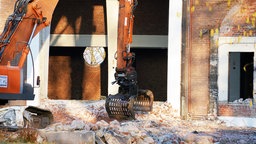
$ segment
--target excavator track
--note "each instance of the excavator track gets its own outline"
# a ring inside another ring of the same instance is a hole
[[[135,113],[138,112],[148,112],[152,110],[153,106],[153,102],[154,98],[153,93],[149,90],[139,90],[137,96],[128,96],[128,94],[121,94],[119,93],[115,95],[109,95],[107,99],[105,104],[106,110],[110,118],[121,119],[135,119]]]

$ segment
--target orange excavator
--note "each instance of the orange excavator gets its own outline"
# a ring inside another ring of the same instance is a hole
[[[0,99],[13,100],[34,100],[34,84],[32,85],[25,83],[23,71],[24,71],[24,64],[29,53],[31,54],[31,49],[30,44],[34,36],[44,28],[50,25],[53,12],[59,0],[17,0],[14,7],[14,12],[7,19],[3,31],[0,36]],[[137,74],[132,64],[135,58],[135,54],[130,52],[130,45],[132,42],[132,36],[134,15],[133,13],[138,3],[137,0],[119,0],[118,34],[117,52],[116,56],[117,62],[116,72],[114,76],[116,81],[112,83],[117,83],[119,86],[119,90],[117,94],[108,96],[105,105],[109,118],[126,119],[135,118],[135,113],[138,111],[147,112],[152,110],[153,101],[154,97],[152,92],[149,90],[142,90],[138,89],[137,80]]]
[[[34,98],[33,85],[28,84],[24,82],[23,67],[27,56],[30,51],[30,44],[33,38],[37,33],[50,24],[51,17],[54,9],[58,1],[26,0],[17,0],[15,4],[13,13],[7,19],[5,24],[4,29],[0,36],[0,99],[15,100],[15,99],[26,100],[33,100]]]

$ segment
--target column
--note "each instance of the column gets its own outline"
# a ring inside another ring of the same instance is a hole
[[[181,88],[180,84],[181,80],[181,61],[182,31],[182,5],[183,1],[181,0],[175,1],[177,0],[170,0],[169,3],[169,22],[168,43],[168,74],[167,89],[168,87],[167,94],[167,101],[172,104],[173,108],[177,110],[178,110],[178,115],[180,112],[180,98]]]
[[[108,30],[107,37],[108,54],[107,59],[108,57],[108,94],[116,94],[118,91],[118,85],[116,84],[114,85],[110,84],[114,81],[115,81],[114,75],[116,66],[116,62],[115,55],[117,48],[117,42],[118,24],[118,18],[119,4],[118,0],[108,0],[106,1],[107,17],[107,32]]]

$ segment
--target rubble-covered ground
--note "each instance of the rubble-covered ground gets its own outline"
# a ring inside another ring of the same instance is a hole
[[[54,118],[54,123],[45,128],[40,130],[36,129],[25,129],[14,132],[2,132],[0,135],[0,140],[7,142],[13,142],[24,139],[31,142],[40,143],[63,143],[55,139],[57,139],[56,133],[61,134],[66,143],[77,141],[78,142],[80,138],[75,136],[77,131],[82,137],[80,142],[103,144],[148,144],[152,143],[161,144],[190,144],[194,143],[203,144],[213,143],[218,144],[256,144],[256,128],[236,127],[227,127],[224,122],[217,119],[191,120],[182,120],[175,116],[176,112],[172,108],[170,104],[165,102],[154,102],[153,108],[153,112],[136,114],[136,120],[126,120],[120,121],[113,119],[109,119],[105,109],[105,101],[68,101],[46,100],[39,106],[41,108],[50,110],[53,114]],[[47,136],[47,132],[51,137]]]

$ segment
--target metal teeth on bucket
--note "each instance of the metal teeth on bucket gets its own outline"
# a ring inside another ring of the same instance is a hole
[[[136,111],[140,111],[147,112],[152,110],[153,102],[154,98],[153,93],[149,90],[139,90],[138,96],[135,98],[133,106],[133,110]]]
[[[138,95],[139,96],[133,97],[135,96],[127,97],[127,95],[118,94],[114,95],[110,95],[107,99],[105,105],[107,112],[110,118],[125,119],[135,119],[135,112],[138,111],[147,112],[152,110],[152,107],[154,98],[153,93],[149,90],[139,90]]]
[[[106,103],[105,102],[107,112],[110,118],[125,119],[135,119],[135,115],[133,109],[133,104],[134,98],[132,97],[128,98],[130,99],[125,99],[125,96],[121,95],[122,94],[119,94],[115,95],[111,95],[107,98]]]

